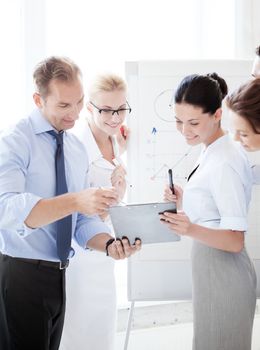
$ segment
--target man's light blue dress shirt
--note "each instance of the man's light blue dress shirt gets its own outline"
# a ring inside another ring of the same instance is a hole
[[[39,110],[35,110],[28,118],[22,120],[15,126],[6,131],[2,131],[0,135],[0,249],[2,253],[10,256],[53,261],[58,261],[56,242],[56,224],[54,223],[35,229],[28,228],[24,222],[30,212],[39,200],[43,198],[50,198],[55,196],[55,162],[56,140],[46,132],[54,129],[42,115]],[[88,168],[88,158],[84,147],[76,137],[68,131],[64,133],[64,142],[65,164],[68,192],[77,192],[87,187],[87,181],[86,176]],[[98,233],[110,232],[109,228],[96,216],[87,216],[77,213],[72,214],[72,236],[80,246],[85,247],[88,240]]]

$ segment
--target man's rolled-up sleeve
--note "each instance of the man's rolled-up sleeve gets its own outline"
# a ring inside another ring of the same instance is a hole
[[[0,229],[11,230],[15,230],[23,238],[35,230],[28,227],[24,222],[32,209],[37,203],[40,199],[42,198],[31,193],[5,193],[0,195]]]
[[[79,213],[77,218],[77,222],[75,232],[75,238],[78,243],[81,247],[86,248],[88,241],[96,235],[100,233],[106,233],[110,234],[111,232],[109,227],[97,216],[87,216]]]
[[[30,149],[27,141],[22,135],[14,133],[1,137],[0,142],[0,229],[10,230],[14,230],[20,235],[24,237],[31,233],[34,230],[26,226],[24,222],[32,209],[41,198],[34,194],[25,192],[25,188],[27,169],[30,158]]]

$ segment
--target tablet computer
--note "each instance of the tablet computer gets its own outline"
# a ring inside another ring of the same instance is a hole
[[[131,244],[135,243],[135,238],[140,238],[143,244],[178,241],[180,240],[180,236],[170,229],[160,221],[159,214],[166,211],[176,212],[176,205],[172,202],[163,202],[159,203],[130,204],[121,206],[113,206],[109,208],[109,211],[116,238],[122,238],[122,236],[127,236]]]

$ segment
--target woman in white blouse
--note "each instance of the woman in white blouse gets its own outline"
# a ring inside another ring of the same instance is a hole
[[[221,103],[227,92],[226,82],[215,73],[204,76],[200,75],[188,76],[181,82],[176,91],[174,108],[177,128],[185,138],[188,144],[193,145],[203,144],[203,149],[193,173],[183,191],[176,185],[176,195],[172,194],[169,188],[165,191],[165,199],[177,201],[179,209],[182,201],[182,210],[176,214],[166,213],[160,217],[166,225],[179,234],[193,238],[192,257],[193,302],[194,320],[194,327],[193,350],[250,350],[252,329],[256,302],[256,278],[253,266],[244,246],[244,234],[247,229],[247,212],[250,199],[252,181],[251,170],[242,148],[231,139],[224,131],[221,126]]]
[[[114,272],[114,263],[111,258],[97,252],[84,250],[75,243],[73,247],[76,252],[76,257],[68,270],[67,279],[67,302],[65,322],[61,349],[66,350],[76,349],[107,350],[114,349],[116,321],[116,296]],[[87,106],[89,117],[83,124],[79,124],[77,128],[77,135],[85,146],[89,159],[89,178],[90,186],[97,187],[115,186],[122,200],[126,189],[125,171],[120,156],[125,148],[129,132],[126,126],[122,126],[131,109],[127,101],[127,88],[123,79],[115,75],[101,75],[95,79],[90,88]],[[109,216],[104,216],[103,220],[110,224]]]

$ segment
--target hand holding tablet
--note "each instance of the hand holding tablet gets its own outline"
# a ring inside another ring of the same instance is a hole
[[[132,204],[121,206],[113,206],[109,208],[109,212],[114,229],[116,237],[121,239],[125,235],[129,240],[132,245],[136,238],[140,238],[143,244],[179,241],[180,237],[160,221],[159,214],[167,211],[176,213],[176,204],[171,202],[166,203],[162,203],[152,203]]]

